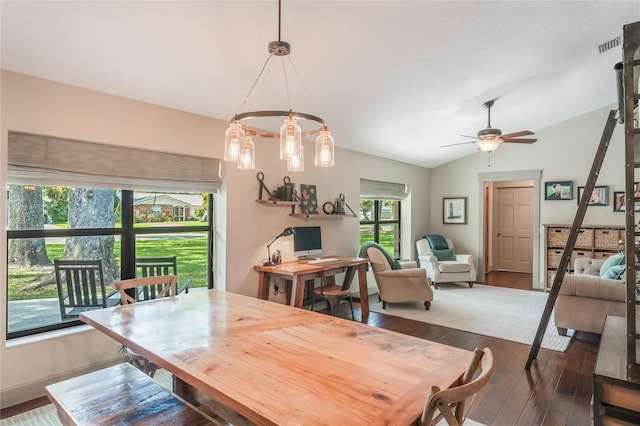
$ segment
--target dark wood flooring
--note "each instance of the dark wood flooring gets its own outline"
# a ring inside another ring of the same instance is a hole
[[[472,350],[476,347],[491,347],[495,358],[495,368],[490,382],[478,395],[469,415],[471,419],[486,425],[561,425],[578,426],[591,424],[591,402],[593,387],[592,376],[599,343],[599,335],[577,332],[565,353],[541,349],[530,370],[524,369],[531,346],[425,323],[372,312],[367,324],[465,349]],[[517,273],[490,273],[484,284],[505,286],[518,288],[531,289],[531,278]],[[0,417],[4,418],[48,403],[45,397],[2,410]],[[340,314],[346,317],[350,316],[348,305],[343,303]],[[359,305],[355,304],[356,319],[360,318]],[[528,280],[528,287],[523,283]]]

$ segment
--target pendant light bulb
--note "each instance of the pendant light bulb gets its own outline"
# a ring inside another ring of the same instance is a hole
[[[239,149],[238,164],[237,169],[255,169],[255,146],[250,136],[245,136],[240,144]]]
[[[241,141],[245,137],[245,133],[242,128],[241,124],[236,120],[231,122],[229,127],[225,133],[224,160],[230,162],[237,162],[239,158],[240,149]]]
[[[316,140],[316,146],[315,165],[319,167],[330,167],[334,166],[334,140],[329,131],[325,125],[321,131]]]
[[[304,170],[304,148],[302,145],[300,151],[300,156],[298,157],[289,157],[287,160],[287,170],[293,172],[303,172]]]
[[[294,118],[290,117],[287,117],[280,130],[280,159],[286,160],[291,157],[300,157],[301,141],[301,129]]]

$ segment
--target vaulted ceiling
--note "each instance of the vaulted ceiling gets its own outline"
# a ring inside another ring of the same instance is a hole
[[[327,120],[337,146],[431,168],[475,152],[474,144],[443,148],[439,146],[466,141],[460,134],[472,135],[487,125],[483,102],[498,98],[492,110],[492,125],[507,133],[522,130],[537,130],[616,102],[616,90],[613,65],[621,60],[621,45],[599,55],[597,45],[622,35],[622,25],[640,20],[640,1],[282,1],[281,39],[292,44],[292,52],[284,61],[291,99],[287,99],[280,58],[272,63],[240,112],[261,109],[290,109],[317,115]],[[268,56],[267,43],[278,39],[278,3],[274,1],[93,1],[73,2],[51,1],[1,1],[1,68],[228,121],[238,110]]]

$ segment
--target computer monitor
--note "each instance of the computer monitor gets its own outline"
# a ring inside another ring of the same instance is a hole
[[[306,258],[316,256],[320,256],[322,253],[322,249],[321,226],[308,226],[306,227],[294,227],[295,233],[293,238],[294,242],[294,255],[300,258]]]

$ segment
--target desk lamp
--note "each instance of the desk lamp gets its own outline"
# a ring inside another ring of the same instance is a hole
[[[291,227],[287,227],[278,235],[271,240],[267,245],[268,255],[268,261],[263,263],[263,266],[275,266],[275,263],[273,262],[272,261],[270,253],[270,247],[275,241],[281,237],[290,235],[295,234],[295,230]]]

